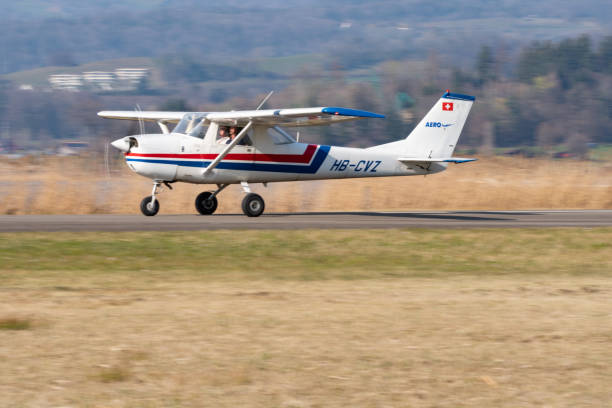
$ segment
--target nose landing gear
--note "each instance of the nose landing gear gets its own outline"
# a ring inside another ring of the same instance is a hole
[[[151,196],[146,197],[141,201],[140,206],[141,212],[146,216],[155,216],[159,211],[160,206],[159,202],[156,198],[156,194],[158,189],[162,182],[156,180],[153,187]]]

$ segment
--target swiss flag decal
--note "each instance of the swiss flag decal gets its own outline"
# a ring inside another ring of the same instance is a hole
[[[445,111],[453,111],[453,103],[451,102],[443,102],[442,105],[442,110]]]

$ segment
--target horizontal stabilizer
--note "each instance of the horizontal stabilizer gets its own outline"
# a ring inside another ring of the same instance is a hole
[[[432,163],[436,162],[447,163],[462,163],[476,161],[476,158],[468,158],[452,157],[450,158],[399,158],[398,160],[403,163]]]

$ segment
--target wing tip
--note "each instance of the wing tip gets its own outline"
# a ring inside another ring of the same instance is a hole
[[[448,162],[458,164],[462,163],[473,162],[479,160],[476,158],[453,158],[445,160],[445,162]]]
[[[339,107],[324,107],[321,112],[332,115],[349,116],[369,118],[385,118],[384,115],[372,112],[347,108]]]

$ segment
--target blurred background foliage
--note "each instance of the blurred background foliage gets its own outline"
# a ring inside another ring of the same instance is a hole
[[[139,130],[135,126],[99,119],[95,112],[104,109],[224,110],[252,108],[269,89],[277,91],[268,106],[309,106],[336,105],[376,111],[388,116],[384,121],[373,120],[302,131],[302,140],[364,147],[406,136],[445,89],[477,95],[477,101],[459,148],[490,154],[503,148],[549,155],[564,149],[583,156],[591,145],[612,143],[612,36],[609,29],[612,5],[600,0],[538,2],[508,0],[494,3],[474,0],[440,6],[424,0],[392,1],[337,1],[332,5],[322,1],[272,0],[262,3],[249,0],[204,5],[195,0],[110,0],[91,2],[65,0],[9,2],[2,0],[3,14],[0,30],[0,147],[3,151],[42,150],[58,140],[79,139],[100,147],[109,139]],[[48,75],[121,68],[140,67],[149,69],[150,75],[133,90],[81,90],[77,92],[51,90]]]

